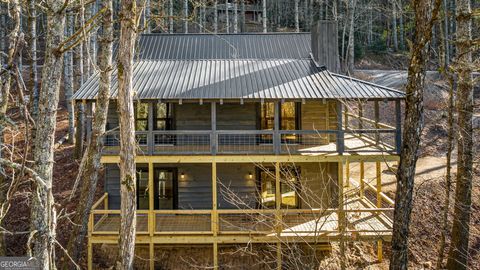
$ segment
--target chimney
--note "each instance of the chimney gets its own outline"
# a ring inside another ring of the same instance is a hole
[[[327,20],[321,20],[323,21],[318,21],[313,24],[311,32],[311,44],[312,54],[314,59],[319,65],[324,66],[330,71],[336,73],[340,72],[339,56],[338,47],[338,38],[337,21]]]

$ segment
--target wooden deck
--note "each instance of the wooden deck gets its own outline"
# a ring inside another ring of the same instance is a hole
[[[339,236],[338,215],[336,211],[328,209],[323,212],[318,210],[281,210],[281,233],[277,235],[275,224],[276,219],[274,210],[246,210],[236,209],[234,210],[219,210],[219,226],[218,235],[250,235],[266,237],[297,237],[301,238],[310,237],[329,239]],[[353,238],[372,237],[377,236],[387,240],[391,236],[392,222],[382,211],[375,212],[370,203],[357,197],[348,200],[344,206],[347,225],[345,234]],[[169,235],[169,237],[195,235],[212,235],[212,219],[209,210],[179,210],[177,215],[175,210],[165,212],[155,210],[154,235]],[[94,235],[118,235],[120,224],[120,215],[113,209],[111,213],[107,214],[103,213],[96,216],[92,233]],[[137,234],[148,234],[148,213],[139,213],[137,217]]]

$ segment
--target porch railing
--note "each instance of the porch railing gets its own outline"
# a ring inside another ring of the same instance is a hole
[[[171,235],[233,235],[281,236],[290,237],[294,236],[303,237],[322,236],[335,237],[342,233],[354,237],[363,235],[368,237],[373,236],[391,236],[392,224],[389,217],[393,212],[393,208],[380,208],[372,206],[319,209],[244,209],[192,210],[137,210],[137,235]],[[118,235],[120,226],[120,210],[114,210],[108,209],[108,195],[106,192],[95,204],[91,211],[89,223],[89,235]],[[339,221],[339,215],[344,218]],[[345,225],[341,227],[343,221]]]
[[[397,133],[396,129],[386,128],[378,129],[357,129],[335,130],[222,130],[182,130],[160,131],[142,131],[136,133],[138,154],[148,155],[189,154],[210,154],[214,155],[231,154],[300,154],[323,153],[366,152],[397,152],[399,146]],[[119,132],[110,132],[105,138],[104,154],[119,154]]]

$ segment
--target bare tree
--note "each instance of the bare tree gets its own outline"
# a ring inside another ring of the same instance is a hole
[[[214,33],[216,34],[218,31],[218,0],[214,0]]]
[[[392,32],[394,48],[395,51],[398,51],[399,46],[398,45],[398,40],[397,21],[397,5],[396,0],[392,0]]]
[[[297,33],[300,32],[299,15],[299,0],[295,0],[294,5],[295,5],[294,10],[294,16],[295,26],[295,30]]]
[[[105,0],[101,2],[102,14],[101,29],[98,39],[100,44],[99,49],[99,60],[100,80],[99,89],[96,101],[95,112],[93,122],[91,138],[89,139],[87,148],[84,154],[85,157],[77,177],[77,181],[83,181],[77,210],[73,219],[75,225],[68,244],[68,250],[71,257],[74,261],[79,261],[88,225],[89,214],[92,207],[99,177],[100,171],[102,167],[100,161],[102,150],[104,143],[104,136],[106,126],[110,93],[112,66],[113,21],[112,0]]]
[[[447,269],[468,269],[468,260],[470,228],[470,220],[472,200],[471,198],[473,174],[473,130],[472,125],[473,121],[473,104],[472,53],[472,17],[471,2],[468,0],[456,0],[456,42],[457,53],[455,63],[458,78],[457,91],[457,104],[458,126],[457,130],[458,156],[456,185],[455,198],[455,209],[451,237],[451,243],[447,263]]]
[[[34,166],[34,170],[44,181],[45,185],[35,184],[33,192],[31,207],[31,218],[33,254],[42,269],[55,269],[54,247],[56,223],[56,214],[52,189],[53,165],[54,153],[53,149],[55,136],[56,120],[62,72],[63,56],[59,46],[63,40],[64,36],[65,12],[65,2],[62,0],[45,0],[46,12],[46,37],[45,42],[46,50],[42,73],[42,79],[41,90],[39,96],[39,107],[33,153]]]
[[[73,65],[73,54],[71,50],[65,52],[64,59],[64,90],[65,94],[66,104],[68,115],[68,139],[69,143],[74,143],[75,139],[75,119],[73,105],[71,98],[73,94],[74,88]],[[74,18],[70,11],[66,16],[66,20],[65,35],[70,37],[73,33]]]
[[[412,5],[415,12],[415,29],[411,51],[411,57],[408,72],[408,80],[406,88],[406,95],[405,118],[403,134],[403,142],[400,157],[400,161],[397,172],[397,186],[396,190],[392,245],[392,253],[390,263],[390,269],[407,269],[408,259],[408,244],[410,217],[412,206],[412,197],[416,164],[418,157],[418,151],[421,133],[423,128],[423,113],[424,109],[423,100],[423,92],[425,80],[426,69],[426,65],[429,55],[429,45],[432,35],[432,29],[438,14],[441,0],[435,0],[433,4],[429,1],[419,0],[413,0]]]
[[[234,33],[238,33],[238,0],[234,0],[233,4],[234,6],[234,30],[233,28]]]
[[[136,23],[137,17],[137,8],[135,0],[121,0],[120,21],[120,32],[117,63],[118,75],[118,98],[120,137],[120,179],[121,187],[120,191],[121,199],[121,220],[119,244],[119,254],[116,263],[117,269],[132,269],[133,265],[136,230],[136,177],[135,164],[136,148],[134,119],[133,96],[132,82],[134,47],[136,36],[137,27]]]
[[[168,15],[169,19],[169,32],[171,35],[174,31],[173,18],[173,0],[169,0],[169,17]]]
[[[183,15],[184,33],[188,33],[189,10],[189,7],[188,0],[184,0]]]
[[[262,0],[262,17],[263,31],[265,34],[268,30],[267,29],[267,8],[266,1],[268,0]]]

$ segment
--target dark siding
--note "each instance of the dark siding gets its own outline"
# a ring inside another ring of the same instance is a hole
[[[256,195],[257,193],[256,188],[255,165],[251,164],[217,164],[218,190],[218,208],[221,209],[255,208],[257,202]],[[249,173],[252,173],[252,179],[249,178]],[[229,198],[238,198],[238,200]]]
[[[175,112],[176,130],[211,130],[211,104],[205,104],[201,105],[197,103],[185,103],[181,105],[175,103]]]
[[[310,208],[326,208],[335,207],[337,204],[337,177],[338,163],[303,163],[300,165],[301,169],[301,190],[302,194],[301,199],[301,208],[307,209]]]
[[[119,126],[119,120],[118,116],[117,105],[116,101],[111,100],[109,104],[107,119],[107,130],[112,129]]]
[[[108,192],[109,198],[109,209],[120,209],[120,180],[119,182],[120,175],[120,171],[118,165],[114,164],[107,164],[105,167],[105,192]]]
[[[179,209],[212,209],[212,189],[211,184],[212,180],[211,173],[211,165],[207,164],[182,164],[178,168],[179,176],[182,172],[186,175],[184,179],[178,178],[178,205]]]
[[[217,130],[255,130],[256,128],[257,117],[256,114],[256,103],[247,103],[243,105],[237,104],[225,104],[217,106]]]

